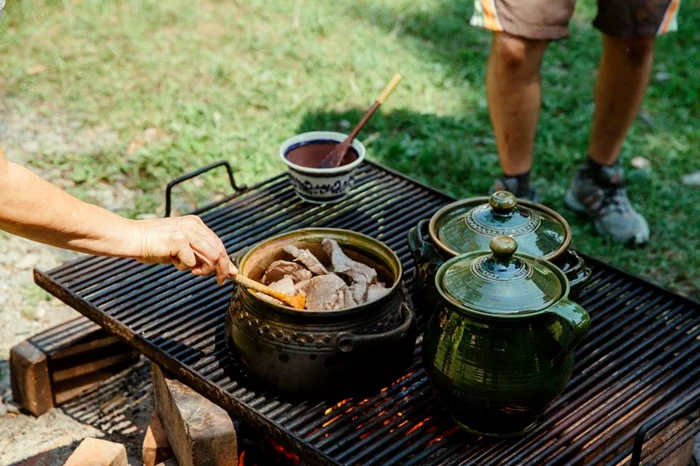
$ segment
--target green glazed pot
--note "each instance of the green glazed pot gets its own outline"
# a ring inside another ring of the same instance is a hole
[[[422,220],[408,233],[408,243],[415,263],[414,274],[413,299],[418,314],[425,316],[429,315],[440,296],[433,284],[437,269],[447,260],[458,255],[481,251],[488,252],[491,239],[500,235],[510,236],[516,239],[520,252],[548,260],[564,272],[574,293],[580,290],[591,277],[591,271],[577,253],[569,248],[572,238],[571,228],[560,214],[540,204],[518,200],[511,192],[499,191],[488,197],[478,197],[457,201],[447,205],[435,213],[429,221]]]
[[[490,241],[491,252],[475,252],[456,257],[444,263],[436,273],[435,284],[441,298],[429,321],[422,345],[424,366],[436,390],[445,399],[456,422],[466,430],[479,435],[500,437],[521,435],[533,428],[538,418],[564,389],[570,379],[574,363],[573,351],[587,333],[591,322],[587,312],[568,298],[569,283],[562,271],[547,261],[523,254],[515,254],[517,243],[512,237],[499,236]]]

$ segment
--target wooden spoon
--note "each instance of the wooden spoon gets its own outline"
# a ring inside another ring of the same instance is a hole
[[[305,297],[299,295],[295,296],[287,295],[262,284],[251,279],[243,276],[240,273],[230,277],[232,281],[233,281],[240,285],[245,287],[275,298],[296,309],[305,309]]]
[[[373,115],[381,104],[386,100],[400,82],[401,78],[401,74],[395,74],[391,81],[377,98],[373,104],[365,113],[360,121],[343,142],[335,147],[321,162],[318,168],[334,168],[338,167],[346,155],[354,139],[367,122]]]

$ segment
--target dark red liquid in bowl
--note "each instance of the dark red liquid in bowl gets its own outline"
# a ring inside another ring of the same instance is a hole
[[[289,148],[286,153],[287,160],[299,166],[310,168],[318,168],[322,160],[339,144],[335,141],[319,140],[300,143]],[[341,160],[340,166],[349,164],[356,160],[358,156],[357,152],[351,147],[342,161]]]

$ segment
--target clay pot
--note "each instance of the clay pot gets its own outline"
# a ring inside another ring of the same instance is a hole
[[[303,395],[317,395],[353,393],[386,384],[399,375],[412,360],[416,335],[415,317],[402,280],[402,266],[398,257],[389,247],[370,237],[349,230],[310,228],[283,234],[266,240],[249,250],[237,261],[240,273],[258,281],[270,263],[284,257],[283,247],[290,244],[308,249],[318,257],[323,257],[321,242],[324,238],[335,239],[348,256],[373,267],[378,271],[379,279],[391,287],[389,293],[379,300],[348,309],[324,311],[299,310],[265,301],[246,288],[238,287],[231,301],[226,326],[229,345],[257,381],[284,392]]]
[[[534,427],[538,418],[565,388],[572,374],[574,363],[574,350],[586,334],[590,324],[589,316],[583,308],[569,299],[569,283],[563,272],[549,262],[531,255],[515,254],[517,243],[512,237],[499,236],[491,240],[491,252],[476,252],[458,256],[444,263],[437,272],[435,282],[440,299],[428,323],[422,346],[424,366],[438,393],[444,398],[455,421],[467,431],[480,435],[495,437],[521,435]]]

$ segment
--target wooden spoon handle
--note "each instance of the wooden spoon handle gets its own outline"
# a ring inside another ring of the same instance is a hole
[[[372,106],[367,110],[361,119],[343,143],[351,144],[360,131],[373,115],[379,107],[389,96],[398,85],[402,78],[400,74],[395,74],[392,79],[381,93],[376,99]]]
[[[238,274],[230,278],[235,282],[245,287],[273,297],[296,308],[304,308],[304,298],[300,296],[291,296],[287,295],[239,274]]]
[[[393,76],[392,79],[376,100],[380,105],[385,101],[397,86],[403,77],[398,73]]]

